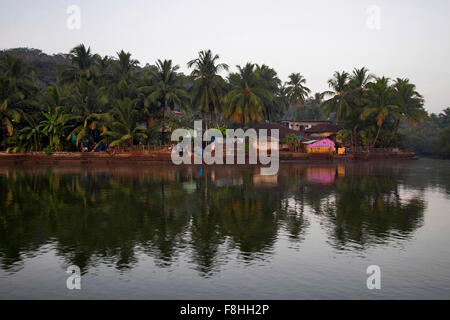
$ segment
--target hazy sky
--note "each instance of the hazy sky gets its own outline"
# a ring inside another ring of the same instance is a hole
[[[408,77],[425,97],[427,110],[437,112],[450,105],[450,0],[401,0],[379,1],[352,0],[269,1],[231,0],[224,1],[204,0],[156,0],[150,1],[128,0],[63,1],[45,0],[34,1],[18,0],[10,1],[0,0],[0,49],[16,47],[29,47],[38,48],[48,53],[66,52],[79,43],[90,45],[93,51],[105,55],[113,55],[122,49],[131,52],[142,64],[153,63],[158,58],[170,58],[185,71],[187,61],[196,57],[199,50],[210,48],[221,56],[222,61],[232,66],[244,64],[249,61],[273,67],[284,82],[290,72],[300,72],[307,78],[307,84],[313,92],[327,90],[327,80],[337,70],[351,71],[355,67],[366,66],[373,73],[390,77]],[[66,12],[69,5],[77,5],[81,10],[81,29],[71,30],[65,25],[70,15]],[[380,29],[369,28],[366,21],[376,21],[375,16],[366,11],[373,4],[380,9]]]

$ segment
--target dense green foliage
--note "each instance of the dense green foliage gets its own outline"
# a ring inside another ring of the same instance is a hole
[[[408,79],[402,79],[398,78],[392,82],[387,77],[377,77],[369,73],[365,67],[359,69],[355,68],[351,74],[344,72],[336,72],[328,82],[331,90],[324,93],[328,98],[323,104],[327,113],[333,116],[335,120],[343,124],[345,129],[339,132],[340,137],[348,146],[387,147],[395,147],[399,145],[400,137],[397,130],[401,121],[408,121],[415,124],[424,120],[427,114],[423,107],[423,98],[416,90],[414,84],[410,83]]]
[[[191,127],[193,119],[202,119],[207,126],[247,126],[259,121],[276,121],[281,119],[304,120],[334,120],[345,127],[338,136],[347,146],[388,147],[414,147],[418,152],[449,155],[447,122],[440,119],[449,114],[428,116],[423,107],[424,101],[410,80],[398,78],[392,82],[389,78],[372,76],[366,68],[354,69],[352,73],[338,72],[328,81],[330,91],[312,94],[301,73],[292,73],[284,84],[275,70],[264,64],[260,65],[249,62],[226,75],[229,69],[227,64],[220,62],[220,57],[209,50],[200,51],[198,56],[187,63],[190,73],[186,75],[179,71],[179,67],[170,60],[157,60],[154,65],[147,64],[142,68],[129,52],[119,51],[116,57],[100,56],[81,44],[68,53],[49,56],[36,49],[14,49],[0,52],[0,149],[12,152],[43,151],[49,152],[102,149],[106,146],[128,147],[139,144],[144,145],[164,144],[169,140],[167,134],[175,127]]]
[[[204,119],[206,126],[231,126],[238,123],[248,124],[261,120],[276,120],[286,108],[288,101],[284,98],[282,84],[275,71],[267,66],[249,63],[244,67],[237,66],[240,72],[230,73],[225,77],[220,73],[228,71],[228,65],[219,62],[220,58],[209,50],[200,51],[198,57],[188,62],[187,67],[192,70],[189,76],[179,71],[179,67],[170,60],[157,60],[155,64],[141,67],[139,61],[133,59],[130,53],[123,51],[118,52],[116,57],[100,56],[81,44],[66,54],[49,56],[36,49],[14,49],[0,52],[0,148],[11,152],[44,151],[48,152],[102,149],[105,145],[124,147],[140,144],[148,145],[165,144],[169,138],[164,134],[176,127],[191,127],[193,119]]]
[[[411,148],[417,153],[425,155],[435,155],[446,158],[450,158],[450,108],[447,108],[438,115],[433,113],[426,118],[425,121],[416,126],[412,126],[405,123],[399,126],[399,131],[402,137],[402,146]]]

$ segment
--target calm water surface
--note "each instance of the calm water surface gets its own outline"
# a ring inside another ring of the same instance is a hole
[[[383,163],[331,164],[282,164],[278,176],[259,176],[259,169],[251,167],[179,167],[171,166],[89,167],[0,167],[0,298],[127,299],[348,299],[450,298],[450,161],[424,160]],[[374,264],[381,267],[381,290],[368,290],[366,286],[366,267]],[[66,268],[71,265],[80,266],[82,274],[81,290],[68,290]]]

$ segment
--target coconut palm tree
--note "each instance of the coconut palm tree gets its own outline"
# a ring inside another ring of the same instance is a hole
[[[26,152],[32,150],[37,151],[41,149],[40,144],[40,137],[41,133],[40,126],[30,115],[24,114],[23,117],[27,124],[23,128],[19,130],[19,135],[18,135],[13,148],[12,147],[13,152],[22,151]]]
[[[15,94],[18,98],[23,99],[28,95],[36,92],[36,89],[34,88],[32,76],[33,69],[21,59],[14,56],[8,54],[0,58],[0,70],[3,79],[8,85],[7,87],[3,88],[4,92],[0,92],[3,94],[6,94],[10,97]]]
[[[194,81],[194,84],[192,88],[192,104],[204,112],[209,113],[209,121],[212,122],[213,114],[220,111],[221,97],[226,85],[225,80],[218,74],[222,71],[228,71],[229,68],[227,64],[217,62],[219,55],[213,55],[210,49],[204,51],[200,51],[198,58],[192,60],[187,63],[188,68],[194,68],[190,75]]]
[[[307,114],[313,118],[309,120],[314,120],[316,121],[322,118],[323,114],[321,110],[323,103],[323,93],[316,93],[305,101],[305,108],[308,113]]]
[[[95,76],[98,72],[97,65],[98,61],[102,59],[99,55],[91,53],[90,47],[86,48],[84,44],[80,44],[72,49],[68,55],[70,60],[71,64],[63,67],[61,74],[60,80],[64,83],[73,83],[81,79],[89,80]]]
[[[275,108],[274,112],[272,112],[274,118],[278,118],[285,117],[286,112],[289,112],[290,106],[287,88],[282,84],[275,93],[273,97],[273,104]]]
[[[133,75],[135,68],[139,65],[139,61],[135,59],[131,59],[131,53],[123,51],[117,52],[118,60],[116,66],[116,72],[118,76],[119,79],[124,80],[129,80]]]
[[[261,86],[270,92],[274,98],[270,101],[271,100],[265,100],[263,113],[266,120],[271,120],[275,118],[282,113],[284,108],[283,101],[279,99],[284,93],[286,89],[281,87],[282,81],[278,78],[277,73],[274,69],[267,66],[268,65],[262,64],[264,65],[256,65],[256,73],[257,73],[261,83]]]
[[[38,104],[35,98],[37,90],[33,83],[32,74],[33,70],[25,63],[20,59],[11,55],[6,55],[0,58],[0,122],[1,140],[2,144],[6,146],[4,138],[13,135],[14,126],[18,124],[21,119],[22,114],[30,113],[34,112]]]
[[[348,76],[348,84],[345,90],[345,100],[349,107],[349,110],[343,119],[342,123],[348,128],[351,128],[352,137],[357,137],[358,133],[357,131],[365,127],[361,123],[361,115],[364,109],[367,105],[368,98],[367,95],[367,86],[375,77],[374,75],[370,74],[368,69],[364,67],[361,68],[354,68],[352,74]]]
[[[22,129],[21,130],[21,134],[23,134],[24,138],[24,140],[29,141],[33,140],[32,141],[34,148],[36,152],[41,149],[40,148],[40,130],[39,126],[33,118],[27,115],[23,117],[27,123],[27,125]]]
[[[265,88],[264,88],[256,71],[256,64],[248,63],[243,67],[237,65],[238,73],[233,73],[229,75],[230,90],[224,98],[225,116],[229,119],[242,124],[260,120],[263,118],[264,110],[265,106],[263,102],[267,101],[271,102],[273,100],[273,96],[271,92]]]
[[[0,103],[7,101],[7,106],[9,110],[13,110],[22,111],[26,113],[32,113],[38,105],[36,99],[34,99],[38,91],[34,84],[32,76],[33,69],[21,59],[11,55],[6,55],[0,58]]]
[[[333,78],[329,79],[328,82],[329,86],[333,90],[323,92],[324,94],[332,97],[325,101],[324,104],[325,111],[330,115],[331,113],[335,113],[336,122],[343,119],[351,114],[351,108],[348,99],[349,88],[348,84],[349,80],[349,75],[346,71],[340,72],[336,71]]]
[[[74,103],[75,99],[74,100],[73,88],[69,86],[51,86],[46,88],[46,89],[43,93],[43,97],[40,103],[50,108],[52,112],[58,107],[62,107],[65,112],[69,113],[72,111],[67,108]]]
[[[113,147],[117,145],[119,146],[126,145],[132,145],[134,140],[147,139],[146,133],[147,128],[142,126],[137,126],[138,113],[135,107],[135,101],[127,98],[125,100],[117,102],[111,111],[109,117],[105,117],[107,125],[110,129],[108,130],[104,130],[102,134],[109,142],[109,146]]]
[[[0,119],[1,129],[6,132],[9,136],[13,136],[13,123],[16,122],[20,121],[21,116],[19,112],[17,110],[10,108],[8,108],[8,101],[4,100],[2,104],[0,106]]]
[[[405,79],[397,78],[394,82],[393,86],[397,104],[400,108],[399,112],[399,116],[396,121],[393,133],[395,135],[398,129],[399,124],[401,120],[406,120],[415,125],[424,120],[427,114],[423,107],[424,103],[424,99],[416,90],[415,85],[409,82],[409,79]]]
[[[310,92],[309,88],[305,86],[307,80],[299,73],[293,73],[289,75],[289,81],[286,82],[286,87],[288,91],[288,96],[291,104],[298,106],[304,105],[306,99]]]
[[[117,77],[116,72],[117,74],[117,62],[114,58],[107,55],[103,57],[99,57],[99,58],[96,63],[96,67],[98,75],[97,84],[101,87],[107,86],[115,81]]]
[[[376,122],[378,128],[377,133],[374,140],[373,139],[372,147],[374,147],[377,141],[383,124],[385,120],[388,116],[392,116],[397,117],[400,112],[395,93],[393,89],[389,83],[389,78],[382,77],[380,78],[376,78],[376,82],[367,84],[367,88],[369,89],[368,94],[369,97],[367,105],[364,109],[361,115],[361,120],[365,120],[369,115],[375,114]]]
[[[372,74],[370,74],[368,69],[364,67],[360,68],[354,68],[354,69],[351,76],[349,76],[349,86],[354,89],[355,89],[361,94],[363,93],[367,85],[372,80],[376,77]]]
[[[162,144],[164,144],[165,122],[167,107],[173,107],[176,105],[180,106],[189,100],[189,96],[182,86],[182,83],[177,72],[180,66],[172,64],[172,60],[167,60],[161,61],[159,58],[156,63],[156,68],[151,68],[151,75],[154,85],[140,88],[142,92],[151,92],[148,98],[155,104],[161,106],[163,113],[161,139]]]
[[[68,111],[64,116],[65,123],[72,123],[71,128],[73,128],[69,135],[67,136],[67,140],[71,139],[74,134],[76,137],[76,145],[79,147],[81,142],[87,138],[94,140],[92,134],[97,125],[97,121],[101,120],[102,118],[101,114],[105,111],[108,100],[107,96],[102,91],[97,89],[93,83],[84,79],[81,79],[78,85],[74,88],[72,101],[69,108],[65,107]]]
[[[444,128],[450,125],[450,108],[448,107],[442,111],[438,116],[437,122],[438,122],[440,126]]]
[[[136,98],[137,94],[137,90],[135,78],[135,73],[139,64],[139,60],[131,59],[131,53],[122,51],[117,52],[118,60],[113,61],[110,70],[111,68],[112,81],[110,81],[101,89],[104,91],[108,90],[110,95],[111,96],[116,99],[123,100],[127,97],[132,99]]]

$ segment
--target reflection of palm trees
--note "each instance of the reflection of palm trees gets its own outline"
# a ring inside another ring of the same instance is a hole
[[[310,221],[309,213],[319,218],[329,231],[331,244],[339,248],[345,248],[349,242],[357,243],[363,247],[400,238],[408,238],[422,223],[424,203],[420,196],[406,201],[399,189],[398,178],[403,170],[385,172],[378,175],[373,167],[347,166],[331,185],[308,181],[308,166],[283,166],[279,173],[277,185],[253,185],[253,168],[234,169],[204,168],[201,177],[195,167],[166,167],[83,169],[69,168],[65,170],[54,168],[54,172],[22,171],[0,174],[0,254],[2,267],[7,269],[21,261],[23,255],[35,254],[45,243],[54,242],[57,254],[71,264],[76,264],[86,271],[92,265],[106,262],[120,269],[133,267],[143,253],[152,257],[160,267],[170,266],[182,252],[188,255],[203,277],[218,271],[220,265],[230,257],[231,252],[238,252],[244,261],[269,257],[277,240],[285,234],[294,242],[303,241]],[[212,169],[214,181],[224,176],[240,183],[218,186],[212,183]],[[193,184],[188,192],[181,181]],[[322,170],[336,170],[332,165]]]
[[[221,263],[225,261],[228,249],[238,248],[244,260],[250,260],[256,257],[255,253],[267,252],[272,248],[277,232],[278,227],[273,213],[280,199],[273,199],[267,196],[267,192],[261,193],[252,188],[240,184],[215,188],[211,187],[210,180],[200,179],[198,185],[198,195],[204,195],[197,198],[192,215],[192,226],[190,230],[194,260],[200,272],[206,276],[217,270]],[[209,171],[205,171],[204,176],[210,178]],[[223,246],[225,242],[231,247],[228,248]]]
[[[232,239],[234,245],[238,247],[245,257],[251,257],[254,252],[264,252],[272,247],[275,241],[278,227],[276,218],[273,214],[279,201],[276,196],[271,196],[265,191],[263,195],[255,190],[250,190],[243,188],[235,188],[231,193],[230,197],[220,203],[223,232]]]
[[[331,238],[335,241],[337,248],[345,248],[348,242],[354,242],[364,247],[377,243],[387,243],[391,240],[398,239],[407,239],[415,229],[419,228],[423,222],[423,213],[425,206],[424,200],[420,198],[414,198],[403,203],[399,194],[397,180],[385,176],[381,177],[365,175],[367,176],[358,176],[356,180],[349,176],[343,179],[337,184],[336,201],[327,208],[330,229],[332,233]]]
[[[285,227],[289,235],[289,238],[294,241],[300,241],[304,240],[306,230],[309,225],[309,222],[305,216],[305,207],[304,194],[290,198],[287,198],[281,201],[281,207],[277,212],[279,220],[285,221]]]

